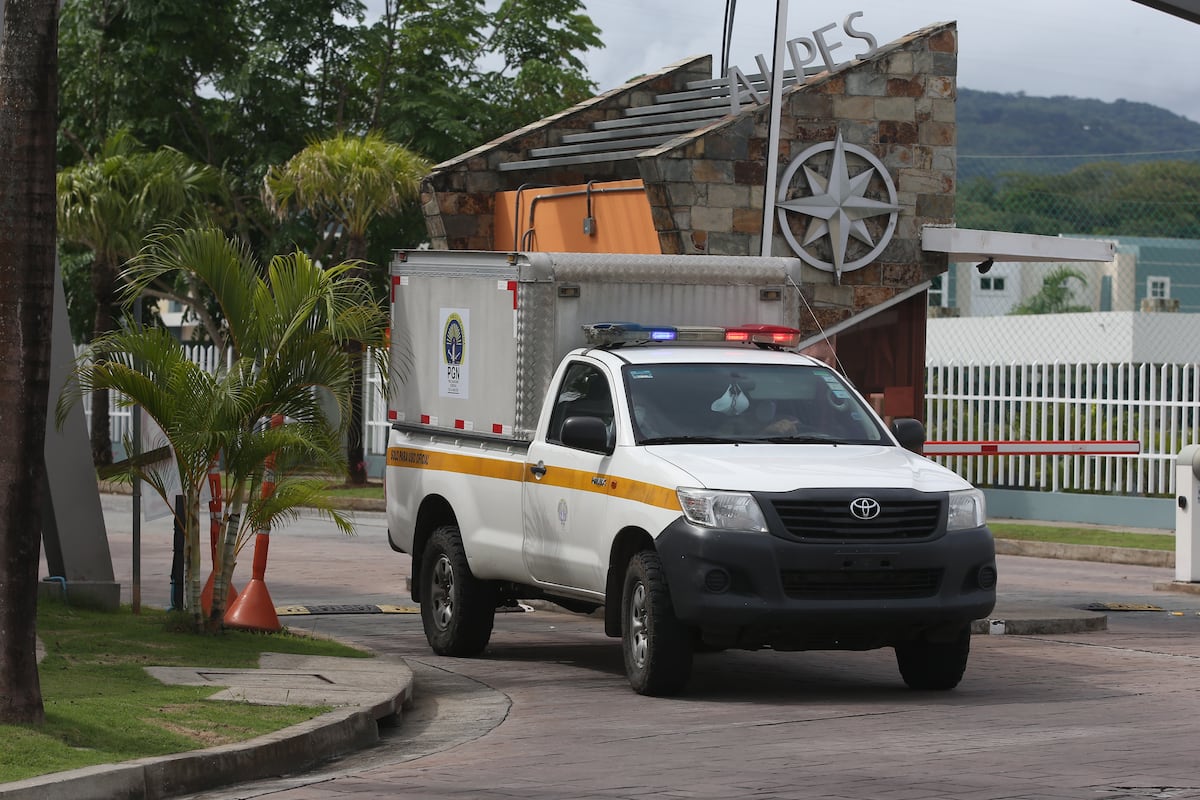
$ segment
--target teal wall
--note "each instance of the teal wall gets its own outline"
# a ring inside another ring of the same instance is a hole
[[[984,489],[989,520],[1020,520],[1066,522],[1135,528],[1160,529],[1166,532],[1175,532],[1175,503],[1173,499],[1030,491]]]

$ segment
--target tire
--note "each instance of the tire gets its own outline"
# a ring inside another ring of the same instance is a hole
[[[895,647],[897,663],[902,677],[907,686],[916,690],[946,691],[955,688],[962,679],[968,660],[970,645],[970,627],[965,625],[955,639],[945,642],[918,641],[900,644]]]
[[[665,576],[658,555],[652,551],[641,551],[631,558],[626,571],[622,595],[622,646],[627,676],[634,691],[642,695],[667,696],[682,692],[690,678],[693,656],[690,632],[675,616]]]
[[[427,640],[434,652],[443,656],[470,657],[479,655],[487,645],[493,628],[498,593],[495,584],[475,578],[469,567],[459,531],[456,526],[443,526],[434,531],[424,550],[421,561],[420,605],[422,621]]]

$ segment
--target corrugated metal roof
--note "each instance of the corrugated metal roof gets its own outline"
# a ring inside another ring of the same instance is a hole
[[[684,91],[657,95],[651,104],[627,108],[621,118],[595,122],[587,132],[563,135],[561,145],[531,149],[524,160],[502,163],[500,171],[514,171],[628,160],[666,143],[679,136],[689,134],[731,113],[732,104],[729,80],[712,79],[688,82]],[[769,91],[765,78],[761,74],[746,76],[760,95]],[[744,87],[739,91],[738,105],[745,106],[754,102],[751,91]],[[796,83],[794,72],[789,71],[784,78],[785,86]],[[813,67],[805,69],[806,74],[816,74],[820,69]]]

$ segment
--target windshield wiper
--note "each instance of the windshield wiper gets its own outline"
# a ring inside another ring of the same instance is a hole
[[[774,436],[764,437],[755,441],[774,443],[817,444],[849,444],[848,440],[825,436],[801,435],[794,435],[790,436]]]
[[[667,436],[646,438],[641,440],[640,445],[678,444],[745,444],[757,442],[761,440],[754,439],[692,435],[681,435],[679,436]]]

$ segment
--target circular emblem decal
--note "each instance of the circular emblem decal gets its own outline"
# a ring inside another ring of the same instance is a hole
[[[866,521],[871,520],[879,516],[881,512],[881,506],[875,499],[867,497],[860,497],[852,500],[849,507],[852,515],[857,519]]]
[[[834,273],[837,284],[843,272],[856,270],[871,263],[888,244],[895,230],[899,207],[895,187],[887,170],[877,158],[863,147],[844,143],[840,131],[835,141],[815,145],[803,151],[791,162],[781,178],[776,207],[781,229],[790,246],[802,260],[814,267]],[[797,239],[791,216],[797,217],[797,227],[807,224]],[[802,168],[804,180],[792,182]]]
[[[461,317],[457,314],[451,314],[446,321],[444,332],[444,349],[445,363],[449,365],[462,365],[465,353],[465,330]]]

